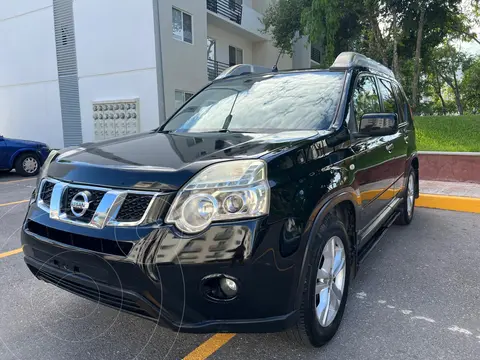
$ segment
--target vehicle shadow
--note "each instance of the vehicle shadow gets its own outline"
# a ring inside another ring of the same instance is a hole
[[[20,180],[23,180],[34,179],[34,177],[23,177],[19,175],[14,171],[6,172],[8,171],[0,171],[0,183],[5,182]]]

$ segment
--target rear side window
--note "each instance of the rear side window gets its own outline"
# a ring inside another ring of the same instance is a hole
[[[394,90],[396,94],[397,100],[399,104],[399,107],[401,111],[399,111],[399,118],[400,124],[407,122],[412,125],[413,121],[410,106],[409,107],[408,101],[405,96],[403,92],[397,84],[393,84]]]
[[[357,125],[359,129],[361,118],[366,114],[378,113],[381,111],[379,94],[376,85],[374,77],[370,76],[361,76],[358,80],[354,91],[353,98],[353,102],[354,114]]]
[[[387,113],[394,113],[398,114],[398,108],[394,93],[392,89],[392,86],[390,82],[383,79],[379,79],[380,87],[380,91],[382,98],[384,107],[384,111]]]

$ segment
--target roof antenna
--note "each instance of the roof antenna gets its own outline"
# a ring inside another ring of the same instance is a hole
[[[276,73],[277,71],[278,73],[278,63],[280,59],[280,58],[283,54],[283,51],[280,51],[275,64],[272,69],[272,72]]]

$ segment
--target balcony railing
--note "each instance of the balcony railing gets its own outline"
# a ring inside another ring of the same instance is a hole
[[[225,70],[231,66],[228,64],[213,60],[209,59],[208,60],[207,65],[208,81],[212,81],[216,78]]]
[[[312,45],[311,50],[311,60],[312,60],[318,63],[321,63],[321,53],[319,49],[315,48]]]
[[[242,21],[242,12],[243,8],[241,4],[238,3],[234,0],[207,0],[207,9],[213,12],[226,17],[232,21],[236,22],[236,23],[241,25]]]

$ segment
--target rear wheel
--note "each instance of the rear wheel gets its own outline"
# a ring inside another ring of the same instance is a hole
[[[35,154],[27,153],[28,154],[23,154],[18,157],[15,163],[15,169],[17,173],[23,176],[35,176],[39,173],[40,167],[39,159]]]
[[[287,331],[287,335],[291,340],[316,347],[324,346],[336,333],[342,319],[348,293],[351,263],[351,250],[345,225],[332,214],[328,214],[315,236],[315,243],[305,281],[299,320],[295,326]]]
[[[403,202],[400,206],[400,214],[396,222],[399,225],[409,225],[413,219],[415,207],[416,182],[415,171],[411,169],[408,177],[407,186]]]

